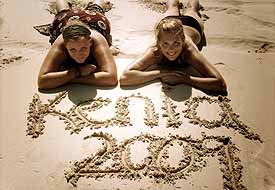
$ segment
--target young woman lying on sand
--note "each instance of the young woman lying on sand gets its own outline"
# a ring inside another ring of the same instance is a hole
[[[226,84],[224,79],[214,66],[210,64],[208,60],[201,54],[198,47],[203,37],[203,22],[199,16],[199,4],[198,0],[188,0],[186,12],[184,16],[180,16],[179,11],[179,0],[168,0],[167,5],[168,8],[163,19],[158,24],[155,31],[156,39],[156,45],[149,48],[144,55],[135,61],[125,69],[120,79],[120,84],[123,86],[141,84],[155,79],[159,79],[163,82],[171,85],[182,84],[186,84],[202,90],[211,91],[217,93],[226,93]],[[192,76],[183,71],[185,69],[190,66],[199,73],[199,77]]]
[[[57,87],[69,83],[76,83],[106,86],[112,86],[117,84],[117,71],[114,59],[109,45],[111,45],[110,24],[108,20],[104,15],[105,10],[111,9],[112,5],[111,3],[105,0],[97,0],[93,3],[89,3],[84,10],[71,10],[69,5],[63,0],[57,0],[56,2],[57,14],[52,24],[50,41],[52,45],[42,64],[38,78],[38,87],[41,89],[48,89]]]

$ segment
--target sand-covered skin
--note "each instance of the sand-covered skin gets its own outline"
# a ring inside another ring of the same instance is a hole
[[[130,88],[99,89],[83,85],[72,85],[48,91],[38,92],[37,87],[37,75],[43,59],[49,47],[48,37],[38,33],[33,26],[49,23],[53,17],[48,11],[48,2],[43,0],[26,2],[14,0],[0,0],[0,58],[1,62],[0,73],[0,189],[17,190],[39,189],[43,190],[70,189],[132,189],[161,190],[188,189],[217,190],[226,189],[273,190],[275,185],[275,165],[274,116],[275,110],[274,83],[275,79],[274,52],[274,18],[272,13],[274,5],[273,1],[202,1],[204,19],[207,19],[205,30],[209,45],[202,52],[221,72],[227,81],[229,95],[225,98],[211,97],[200,91],[184,85],[174,86],[163,91],[162,84],[157,82]],[[118,74],[153,42],[153,24],[160,19],[164,4],[160,1],[115,1],[114,9],[105,14],[111,19],[114,44],[120,48],[121,52],[116,58]],[[220,120],[226,114],[229,120]],[[217,120],[220,125],[215,125]]]

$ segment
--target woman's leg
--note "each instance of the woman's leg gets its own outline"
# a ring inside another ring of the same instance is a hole
[[[186,3],[186,8],[184,16],[185,15],[190,16],[196,19],[200,25],[203,32],[204,28],[204,23],[202,19],[199,15],[200,6],[199,1],[200,0],[187,0]]]
[[[64,10],[69,10],[70,8],[70,7],[66,0],[56,0],[56,7],[57,13],[58,13]]]
[[[167,11],[164,13],[166,18],[166,16],[179,16],[179,0],[168,0],[167,3]]]
[[[112,9],[113,5],[113,3],[112,3],[108,0],[94,0],[93,3],[98,5],[105,11],[103,12],[107,12]]]

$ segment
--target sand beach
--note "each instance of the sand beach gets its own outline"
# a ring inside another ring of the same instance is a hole
[[[199,90],[185,85],[167,86],[157,81],[134,87],[123,88],[118,85],[114,88],[108,88],[80,85],[69,85],[51,90],[38,91],[37,76],[42,62],[50,46],[48,37],[39,33],[32,27],[50,23],[54,16],[48,12],[49,0],[30,0],[26,1],[8,0],[0,0],[0,190],[70,190],[74,189],[85,190],[91,189],[96,190],[174,190],[178,189],[203,190],[244,190],[275,190],[275,49],[275,3],[271,0],[243,0],[225,1],[201,0],[202,14],[205,21],[205,32],[207,39],[207,46],[201,51],[223,75],[228,85],[228,96],[211,96]],[[165,0],[113,0],[114,8],[106,13],[111,22],[112,33],[114,44],[122,51],[115,58],[118,71],[118,75],[154,41],[153,32],[155,24],[162,16]]]

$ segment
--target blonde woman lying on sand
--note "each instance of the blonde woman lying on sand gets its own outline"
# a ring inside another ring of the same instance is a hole
[[[57,0],[56,2],[57,14],[52,24],[50,41],[52,45],[42,64],[38,78],[38,87],[41,89],[48,89],[57,87],[69,83],[77,83],[93,85],[109,86],[113,86],[117,84],[117,71],[114,59],[109,45],[111,45],[110,26],[108,19],[104,16],[104,12],[112,7],[112,5],[109,1],[103,0],[97,0],[93,3],[89,3],[84,10],[71,10],[69,5],[63,0]]]
[[[141,84],[152,80],[159,79],[163,82],[171,85],[182,84],[186,84],[204,90],[217,93],[226,93],[226,84],[223,78],[216,68],[210,64],[206,58],[201,54],[197,46],[199,46],[203,36],[203,22],[199,16],[199,4],[198,0],[188,0],[186,12],[184,16],[179,15],[179,0],[168,0],[167,5],[168,8],[163,19],[158,24],[155,31],[156,39],[156,45],[149,48],[142,57],[139,58],[126,68],[120,79],[120,84],[124,86]],[[181,70],[189,66],[190,66],[199,73],[199,77],[191,76]]]

